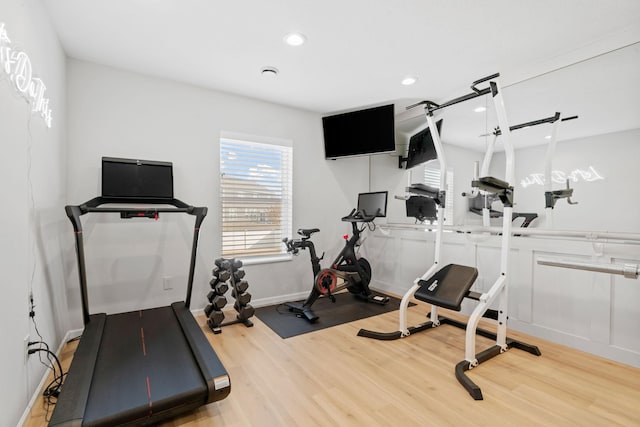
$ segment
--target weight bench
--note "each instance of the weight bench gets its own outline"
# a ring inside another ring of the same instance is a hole
[[[414,297],[418,300],[456,311],[460,311],[462,300],[470,295],[470,289],[479,274],[477,268],[454,264],[449,264],[441,269],[429,279],[419,281],[420,288],[415,292]],[[474,296],[480,296],[476,292]]]

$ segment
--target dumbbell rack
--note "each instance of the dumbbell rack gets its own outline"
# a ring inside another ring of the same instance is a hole
[[[251,299],[251,295],[247,290],[249,285],[247,281],[243,279],[245,275],[245,271],[241,269],[243,264],[241,260],[220,258],[215,260],[215,266],[212,271],[213,277],[210,282],[211,290],[207,296],[209,303],[204,310],[207,320],[207,324],[215,334],[221,333],[221,327],[242,322],[246,327],[253,327],[253,322],[249,319],[254,315],[255,310],[249,303]],[[234,308],[238,313],[236,319],[224,322],[225,315],[222,310],[227,303],[225,294],[231,286],[231,296],[235,299]]]

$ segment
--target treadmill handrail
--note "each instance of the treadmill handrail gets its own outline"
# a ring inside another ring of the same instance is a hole
[[[170,205],[174,208],[154,208],[157,209],[163,209],[163,211],[170,212],[174,211],[190,213],[195,208],[178,199],[169,199],[147,198],[134,199],[128,198],[112,198],[96,197],[78,206],[84,213],[91,212],[114,211],[112,212],[129,211],[134,211],[138,209],[134,207],[99,207],[106,204],[128,204],[165,205]]]
[[[66,213],[73,226],[76,244],[76,253],[78,261],[78,268],[84,325],[88,324],[90,315],[89,308],[85,258],[82,231],[81,216],[88,213],[131,213],[142,212],[185,213],[196,216],[195,222],[190,264],[185,302],[185,306],[189,309],[192,292],[195,268],[197,245],[200,227],[208,211],[208,207],[196,207],[188,204],[178,199],[165,199],[143,198],[138,199],[126,198],[112,198],[96,197],[80,205],[69,205],[65,206]],[[100,207],[105,204],[150,205],[169,205],[173,207],[112,206],[108,207]]]

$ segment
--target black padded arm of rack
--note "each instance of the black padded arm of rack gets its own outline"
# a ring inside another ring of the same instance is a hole
[[[509,183],[494,177],[482,177],[475,181],[472,182],[472,186],[491,193],[497,194],[509,188]]]
[[[504,206],[513,207],[513,187],[510,186],[508,182],[501,180],[497,178],[488,176],[489,177],[482,177],[477,180],[472,181],[472,186],[479,189],[490,193],[497,194]]]
[[[439,188],[434,187],[419,183],[410,185],[410,187],[406,187],[405,191],[415,194],[427,197],[434,199],[438,198],[440,192]]]
[[[446,200],[446,192],[435,187],[434,187],[419,183],[410,185],[410,187],[406,187],[405,190],[410,193],[429,198],[433,199],[437,205],[444,207]]]
[[[545,191],[545,208],[554,208],[557,200],[561,199],[566,198],[570,199],[573,195],[573,188],[568,188],[570,189],[565,189],[549,191]]]

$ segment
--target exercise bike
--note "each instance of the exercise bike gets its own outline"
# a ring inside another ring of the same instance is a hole
[[[319,232],[318,228],[306,229],[300,229],[296,232],[302,237],[298,239],[282,239],[289,253],[296,255],[302,250],[309,249],[314,280],[311,291],[303,303],[290,302],[286,304],[290,311],[312,323],[318,321],[318,316],[312,311],[311,307],[320,296],[328,297],[335,304],[336,299],[334,294],[346,288],[354,296],[364,301],[383,305],[389,302],[389,297],[374,294],[369,288],[372,273],[370,263],[364,258],[358,258],[356,252],[362,231],[372,223],[376,217],[385,216],[387,192],[378,192],[374,193],[360,193],[358,199],[358,208],[352,210],[350,214],[341,219],[352,224],[352,237],[345,236],[345,246],[333,262],[330,268],[322,269],[320,262],[324,257],[324,253],[318,258],[313,241],[309,240],[313,234]],[[369,212],[376,212],[372,216]],[[360,228],[359,223],[364,224]]]

